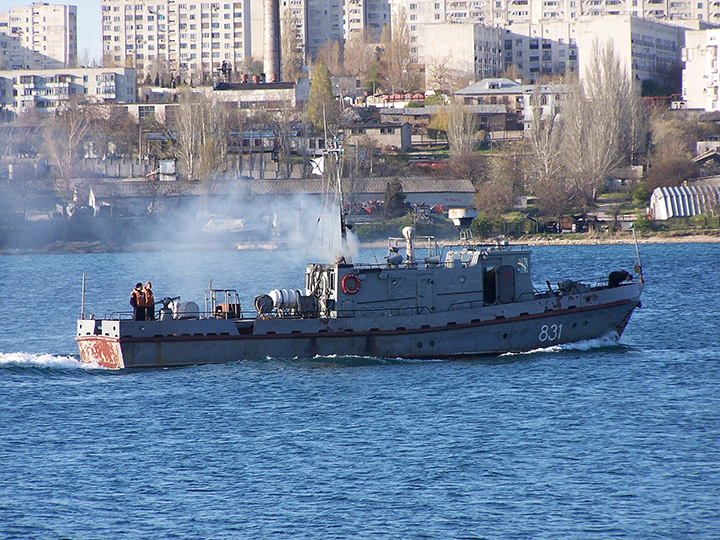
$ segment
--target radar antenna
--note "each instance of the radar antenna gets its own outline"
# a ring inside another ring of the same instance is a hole
[[[448,216],[452,221],[460,235],[460,239],[465,242],[469,242],[474,237],[471,229],[471,225],[474,218],[477,217],[477,210],[474,208],[451,208],[448,212]]]

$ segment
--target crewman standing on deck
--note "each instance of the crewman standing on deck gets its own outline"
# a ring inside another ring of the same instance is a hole
[[[137,283],[134,289],[131,291],[130,304],[133,308],[133,320],[138,321],[144,321],[146,316],[145,299],[142,283]]]
[[[152,289],[152,285],[150,281],[147,281],[143,290],[145,301],[146,316],[145,320],[150,321],[155,319],[155,308],[154,297]]]

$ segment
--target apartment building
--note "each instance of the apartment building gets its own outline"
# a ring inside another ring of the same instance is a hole
[[[364,34],[370,42],[379,42],[383,26],[390,24],[391,19],[390,14],[390,3],[386,0],[345,0],[344,35],[345,40],[350,39],[353,34]]]
[[[481,22],[485,24],[502,26],[515,23],[537,23],[543,21],[571,21],[585,15],[631,15],[641,18],[655,19],[672,22],[677,21],[699,20],[713,23],[720,23],[720,3],[715,0],[703,0],[692,2],[688,0],[392,0],[393,11],[403,6],[408,13],[417,15],[415,19],[410,17],[409,24],[425,22],[450,20],[468,22]]]
[[[173,0],[102,0],[102,17],[103,65],[136,67],[140,73],[148,73],[153,69],[168,69],[170,73],[186,78],[192,75],[218,75],[224,61],[235,69],[248,58],[262,59],[263,45],[263,13],[262,0],[221,1],[215,2],[188,0],[177,2]]]
[[[0,69],[43,69],[74,68],[77,64],[77,15],[75,6],[61,5],[51,5],[39,2],[23,7],[12,7],[7,11],[0,11]]]
[[[77,68],[75,69],[40,70],[12,70],[0,71],[0,109],[5,108],[17,114],[21,114],[33,110],[45,111],[49,112],[77,98],[98,102],[135,103],[135,70],[130,68]]]
[[[690,31],[686,33],[686,39],[682,54],[685,65],[682,76],[682,91],[684,104],[687,108],[714,111],[720,111],[720,70],[718,66],[718,58],[720,51],[720,29],[708,29],[710,30]]]
[[[524,78],[534,82],[541,74],[555,74],[575,71],[578,67],[577,22],[555,21],[549,20],[537,23],[519,22],[507,25],[503,30],[502,41],[503,69],[508,70],[513,67],[521,72]]]
[[[639,91],[643,80],[660,80],[678,66],[681,59],[681,49],[685,31],[678,27],[665,24],[653,20],[624,15],[606,15],[601,17],[582,18],[577,24],[577,43],[579,51],[579,71],[581,79],[592,59],[592,52],[595,43],[611,42],[622,66],[627,70]]]
[[[426,88],[437,88],[441,81],[436,80],[438,66],[442,66],[441,71],[469,74],[477,80],[493,76],[502,68],[501,43],[501,29],[475,23],[453,23],[431,24],[426,23],[417,25],[422,39],[412,44],[420,50],[426,64]]]
[[[319,49],[327,42],[334,42],[343,43],[345,36],[345,3],[351,0],[282,0],[281,11],[281,19],[289,9],[291,19],[296,26],[299,45],[303,52],[303,56],[307,59],[315,57]]]

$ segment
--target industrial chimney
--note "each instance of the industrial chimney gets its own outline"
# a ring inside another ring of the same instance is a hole
[[[264,61],[263,66],[267,82],[278,82],[280,79],[280,29],[279,0],[264,0],[264,30],[265,34],[264,49]]]

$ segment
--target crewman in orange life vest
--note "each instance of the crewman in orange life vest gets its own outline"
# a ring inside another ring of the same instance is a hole
[[[138,321],[144,321],[146,316],[145,299],[145,295],[143,290],[142,283],[137,283],[134,289],[131,291],[130,304],[133,308],[133,320]]]
[[[152,285],[150,281],[147,281],[143,290],[144,298],[145,300],[146,318],[147,321],[155,320],[155,308],[154,295],[152,289]]]

